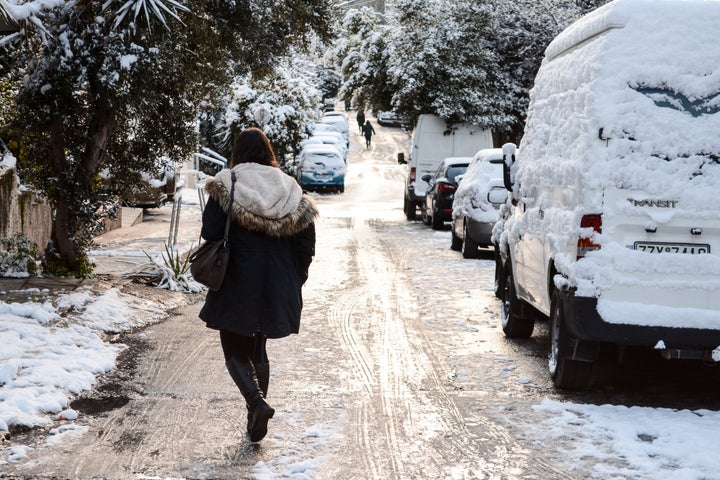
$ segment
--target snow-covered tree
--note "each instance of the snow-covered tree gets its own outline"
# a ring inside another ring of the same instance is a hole
[[[217,133],[222,139],[219,150],[228,156],[234,139],[243,129],[253,126],[261,128],[267,135],[280,161],[287,154],[293,153],[302,139],[306,138],[307,126],[317,118],[322,98],[315,64],[298,53],[278,63],[272,74],[259,79],[250,75],[239,77],[234,81],[227,97],[225,111],[217,127]]]
[[[390,102],[407,125],[413,125],[420,114],[431,113],[441,116],[451,124],[470,122],[493,129],[501,140],[516,139],[523,129],[529,92],[546,47],[554,36],[582,14],[607,2],[601,0],[396,0],[391,15],[381,17],[369,10],[352,10],[347,13],[341,27],[343,34],[332,51],[341,64],[345,81],[341,91],[353,93],[356,98],[377,107]]]
[[[115,188],[123,189],[140,179],[141,173],[153,171],[159,158],[183,159],[196,148],[195,126],[199,111],[218,105],[217,97],[235,76],[251,73],[258,78],[271,71],[276,59],[291,45],[305,43],[312,32],[328,36],[329,0],[251,0],[240,2],[233,0],[71,0],[36,0],[28,2],[3,0],[3,11],[18,18],[17,10],[25,11],[20,31],[8,41],[16,42],[0,51],[3,68],[0,74],[18,90],[15,108],[3,111],[12,115],[10,125],[1,133],[17,156],[20,173],[47,195],[55,211],[52,239],[57,253],[55,271],[87,275],[91,268],[84,253],[98,229],[98,216],[104,205],[99,171],[108,171]],[[26,30],[22,25],[35,25],[36,31]]]
[[[391,106],[392,89],[388,75],[389,47],[388,41],[391,35],[391,26],[386,22],[385,15],[366,7],[360,9],[351,9],[346,12],[340,27],[340,38],[332,52],[332,56],[341,66],[343,81],[339,95],[343,98],[352,98],[355,104],[362,108],[377,110],[389,110]]]
[[[399,12],[390,71],[396,88],[392,102],[401,117],[413,124],[418,115],[425,113],[437,114],[452,125],[466,122],[489,128],[504,128],[510,120],[507,111],[507,98],[502,94],[505,90],[504,79],[500,74],[499,65],[502,59],[493,49],[489,39],[493,36],[492,7],[486,0],[404,0],[396,4]]]
[[[608,2],[610,0],[545,0],[541,2],[534,0],[494,0],[493,11],[494,35],[488,39],[492,43],[492,47],[502,59],[500,66],[507,90],[506,95],[509,106],[507,113],[512,116],[512,120],[506,128],[497,132],[500,144],[510,141],[519,142],[523,132],[529,98],[529,94],[547,46],[557,34],[583,14]]]

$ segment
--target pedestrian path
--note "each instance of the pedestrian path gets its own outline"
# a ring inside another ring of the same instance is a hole
[[[179,215],[174,217],[173,204],[169,203],[162,207],[144,210],[141,222],[104,233],[95,239],[96,247],[87,253],[95,265],[94,274],[104,276],[120,276],[128,274],[150,261],[149,257],[157,257],[166,253],[166,245],[182,254],[198,244],[201,225],[201,212],[196,190],[183,189],[182,201],[175,205],[176,210],[179,204]]]

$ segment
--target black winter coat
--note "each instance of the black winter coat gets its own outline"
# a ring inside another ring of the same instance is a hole
[[[293,189],[293,195],[299,200],[294,210],[280,218],[270,218],[254,213],[259,207],[251,202],[247,206],[239,202],[237,192],[258,187],[256,178],[251,176],[243,182],[243,164],[234,168],[238,177],[235,187],[236,193],[231,212],[231,224],[229,233],[230,259],[224,282],[218,291],[209,291],[199,315],[209,328],[229,331],[240,335],[251,336],[261,332],[269,338],[280,338],[299,331],[302,303],[301,287],[308,277],[308,269],[314,255],[315,239],[314,220],[318,212],[310,196],[295,191],[296,182],[276,168],[244,163],[255,170],[266,168],[273,169],[283,177],[277,177],[282,184],[287,179],[295,184],[286,183],[280,188]],[[225,184],[217,179],[219,174],[206,182],[206,190],[209,196],[203,215],[202,237],[208,240],[223,238],[229,200],[228,179]]]

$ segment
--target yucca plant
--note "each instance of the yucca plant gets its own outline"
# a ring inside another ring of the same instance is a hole
[[[150,262],[141,266],[135,271],[128,275],[135,278],[142,278],[148,283],[160,288],[165,288],[172,291],[189,292],[196,293],[202,291],[204,287],[193,279],[190,273],[189,255],[189,251],[182,254],[165,243],[165,253],[158,256],[154,256],[143,250]]]
[[[176,0],[107,0],[103,5],[103,12],[110,8],[116,15],[114,26],[116,29],[130,13],[132,17],[132,21],[136,22],[139,17],[144,17],[149,28],[153,21],[158,21],[167,28],[166,14],[180,21],[177,11],[191,11]],[[119,7],[115,8],[119,3]]]

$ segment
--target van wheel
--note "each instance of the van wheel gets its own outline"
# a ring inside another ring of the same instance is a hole
[[[416,218],[416,205],[408,199],[404,197],[403,208],[403,212],[405,213],[407,220],[415,220]]]
[[[433,214],[431,218],[431,228],[434,230],[440,230],[444,227],[444,223],[441,218],[440,212],[434,207],[433,208]]]
[[[559,294],[557,290],[553,292],[551,301],[550,324],[550,340],[549,371],[555,387],[567,390],[583,390],[589,388],[592,383],[592,374],[594,362],[577,360],[570,358],[574,343],[574,339],[568,333],[559,299]]]
[[[467,223],[464,226],[464,237],[462,247],[462,252],[463,258],[468,259],[474,259],[478,257],[478,245],[470,236],[467,227]]]
[[[454,224],[453,222],[453,226],[451,228],[451,250],[456,251],[461,251],[463,240],[457,236],[455,232]]]
[[[501,303],[502,329],[505,335],[510,338],[527,338],[531,336],[534,328],[534,318],[521,318],[521,301],[516,295],[511,265],[509,263],[505,277],[505,287],[503,290],[503,296]]]

